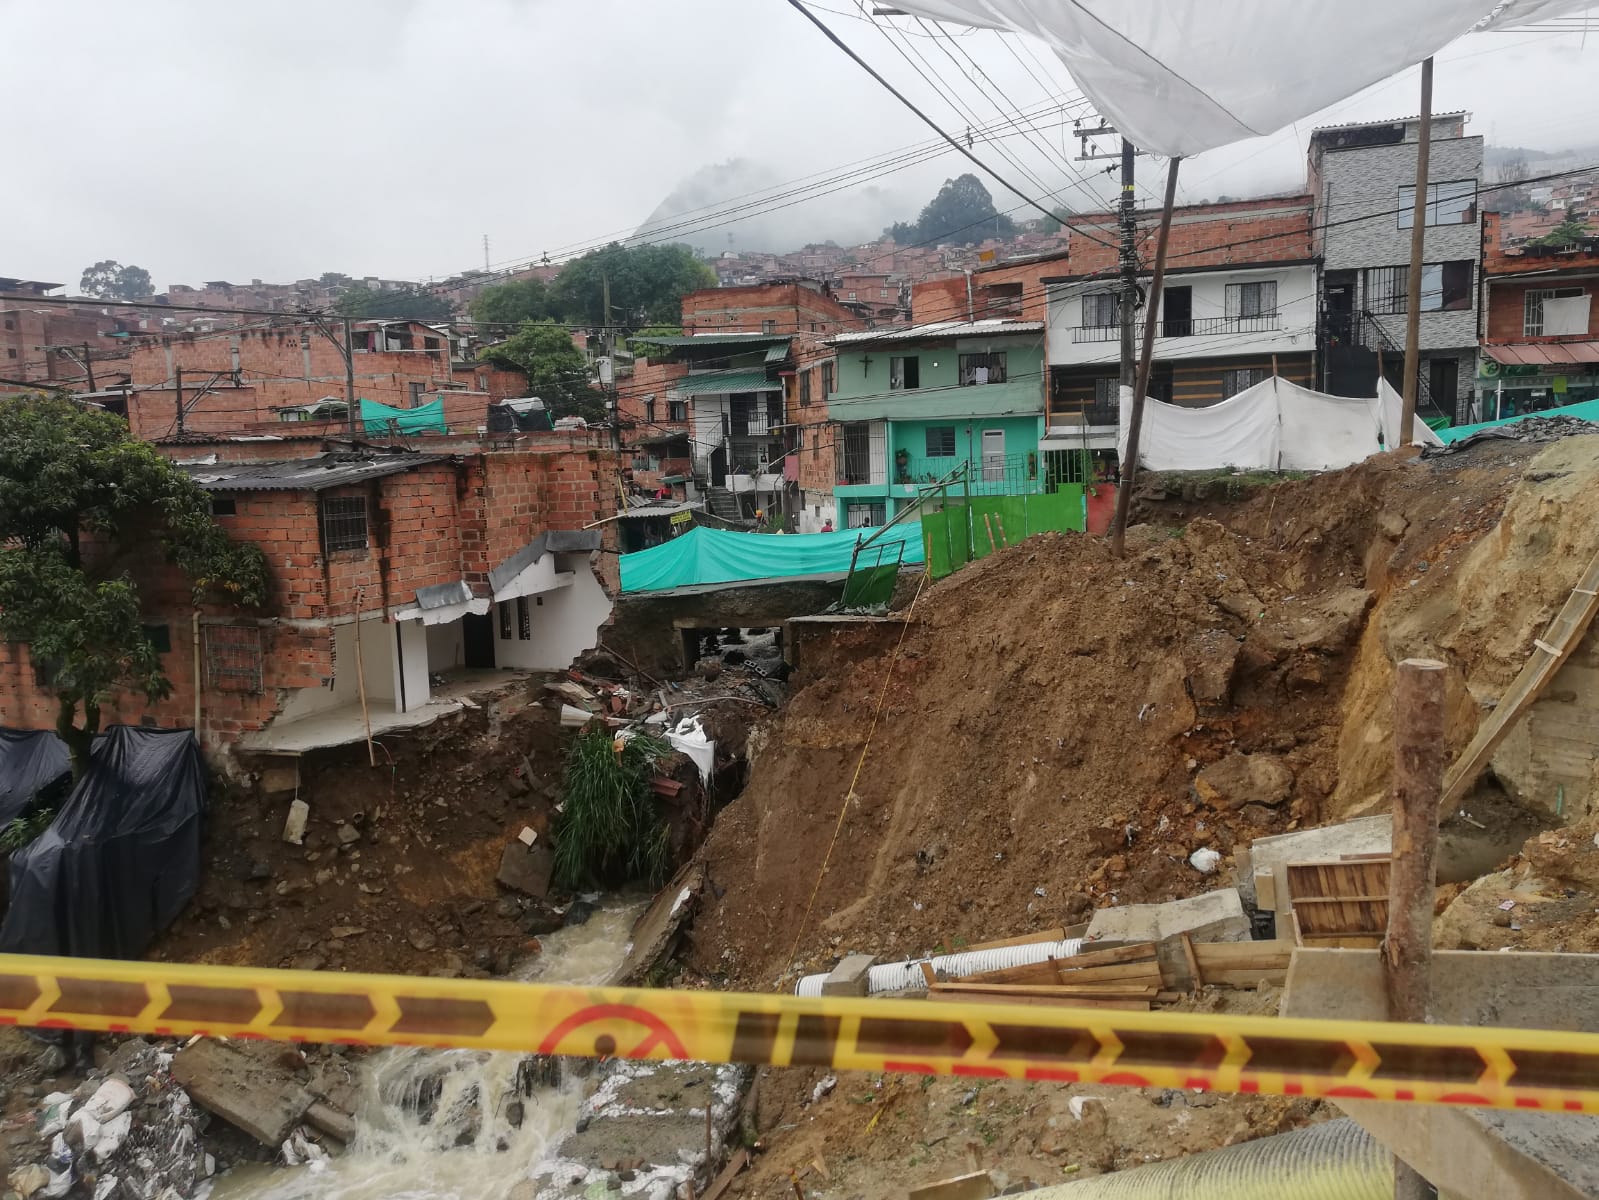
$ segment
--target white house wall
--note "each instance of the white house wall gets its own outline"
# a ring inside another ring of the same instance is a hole
[[[613,605],[591,570],[588,554],[553,555],[557,572],[572,582],[552,590],[525,597],[530,613],[530,640],[520,640],[515,598],[510,601],[510,638],[504,637],[498,608],[492,613],[495,635],[495,664],[503,668],[534,670],[563,670],[580,654],[597,646],[600,627],[608,620]]]
[[[723,441],[723,417],[729,410],[729,398],[726,394],[696,395],[690,401],[692,408],[693,443],[690,448],[697,473],[707,473],[710,453]]]
[[[360,702],[355,638],[357,627],[356,622],[346,622],[333,627],[334,673],[332,686],[297,689],[288,697],[277,720],[284,723]],[[370,619],[360,622],[368,704],[400,710],[397,698],[399,656],[396,645],[396,623]],[[408,707],[416,707],[415,693],[407,690]],[[420,694],[425,702],[426,672],[420,679],[424,690]],[[402,621],[401,626],[419,623]],[[408,672],[407,688],[412,687]]]
[[[428,671],[435,673],[447,671],[464,665],[464,620],[424,626],[425,632],[426,663]]]
[[[1157,361],[1249,355],[1309,353],[1315,349],[1317,310],[1316,268],[1307,266],[1208,271],[1167,277],[1166,286],[1192,288],[1192,320],[1205,323],[1226,317],[1226,286],[1273,279],[1277,284],[1277,329],[1263,331],[1243,330],[1212,329],[1182,337],[1156,336],[1154,354]],[[1113,364],[1119,361],[1119,335],[1094,332],[1101,340],[1078,340],[1084,294],[1117,289],[1116,280],[1102,280],[1089,283],[1058,285],[1050,287],[1048,354],[1051,366]],[[1141,309],[1138,315],[1140,337],[1144,315]],[[1139,283],[1147,290],[1150,280],[1144,276]]]
[[[404,711],[411,711],[428,702],[430,696],[428,628],[419,620],[408,620],[394,623],[398,640],[403,681]]]

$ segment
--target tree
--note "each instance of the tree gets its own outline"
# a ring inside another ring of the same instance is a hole
[[[471,302],[470,311],[473,320],[481,324],[513,325],[526,321],[541,321],[551,318],[548,289],[544,282],[535,277],[522,280],[516,280],[486,288]]]
[[[514,336],[480,351],[480,359],[503,368],[521,371],[527,376],[531,393],[543,399],[553,416],[579,416],[591,422],[603,422],[607,415],[605,397],[594,387],[587,359],[574,343],[568,330],[552,323],[525,322]]]
[[[344,287],[353,284],[353,278],[340,272],[325,272],[318,279],[319,284],[325,287]]]
[[[1529,239],[1526,245],[1536,247],[1561,248],[1573,245],[1591,236],[1584,221],[1579,217],[1568,216],[1550,232],[1534,239]]]
[[[637,357],[649,357],[659,350],[658,344],[652,341],[652,336],[657,337],[668,336],[673,337],[682,336],[681,326],[665,325],[651,325],[637,331],[630,336],[627,342],[628,349]]]
[[[647,324],[676,324],[681,322],[681,298],[685,293],[717,285],[715,272],[686,245],[625,246],[616,242],[567,264],[548,291],[554,313],[566,321],[596,326],[617,325],[629,330]],[[611,307],[608,316],[604,307],[607,283]]]
[[[413,290],[382,291],[359,286],[352,286],[339,295],[334,303],[334,310],[342,316],[367,319],[413,319],[425,321],[443,321],[453,318],[453,306],[446,297]]]
[[[1015,222],[995,209],[988,189],[975,175],[968,173],[945,182],[936,195],[923,209],[915,223],[896,223],[885,232],[899,244],[948,242],[969,245],[991,237],[1010,237],[1016,232]]]
[[[151,276],[144,268],[132,265],[124,266],[114,260],[103,260],[84,270],[80,282],[80,290],[86,295],[102,299],[132,301],[146,299],[154,294]]]
[[[116,688],[127,688],[157,701],[172,692],[158,655],[144,631],[139,591],[124,567],[148,549],[148,535],[158,539],[167,556],[189,579],[195,603],[218,601],[257,606],[267,597],[268,569],[259,547],[233,543],[213,520],[206,493],[148,444],[134,440],[120,417],[83,408],[62,396],[30,395],[0,399],[0,639],[27,644],[33,665],[57,701],[57,730],[72,752],[75,771],[81,774],[100,723],[101,707]]]

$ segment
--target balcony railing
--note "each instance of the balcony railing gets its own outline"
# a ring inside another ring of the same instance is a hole
[[[1240,317],[1216,317],[1192,319],[1162,319],[1158,331],[1161,337],[1184,337],[1239,333],[1273,332],[1282,329],[1281,314],[1275,312],[1256,316]],[[1075,326],[1072,331],[1074,343],[1110,342],[1119,340],[1121,328],[1117,325]]]

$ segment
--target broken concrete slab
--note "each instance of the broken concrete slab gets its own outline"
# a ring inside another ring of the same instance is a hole
[[[1097,910],[1090,922],[1083,949],[1108,948],[1113,945],[1160,941],[1188,933],[1192,940],[1208,942],[1249,940],[1251,928],[1237,888],[1226,888],[1167,903],[1121,906]]]
[[[513,841],[504,847],[496,882],[506,887],[540,899],[546,897],[550,889],[554,866],[553,852],[547,847],[538,845],[526,846],[519,841]]]
[[[877,961],[875,956],[864,954],[850,954],[841,960],[820,986],[823,996],[864,996],[868,995],[869,969]]]
[[[1574,1200],[1578,1197],[1599,1197],[1599,1118],[1580,1115],[1397,1104],[1339,1099],[1336,1104],[1444,1193],[1465,1200]],[[1441,951],[1433,954],[1431,1019],[1437,1023],[1599,1032],[1599,955]],[[1379,1021],[1387,1015],[1380,951],[1297,948],[1294,953],[1281,1008],[1283,1016]]]
[[[693,916],[705,882],[705,872],[702,863],[689,863],[684,866],[658,894],[634,926],[631,948],[626,959],[612,976],[611,983],[617,987],[642,983],[657,965],[667,959],[675,948],[683,926]]]
[[[1284,760],[1275,754],[1263,753],[1248,754],[1236,752],[1202,768],[1195,777],[1194,790],[1199,800],[1212,808],[1235,811],[1247,804],[1279,805],[1290,797],[1294,780],[1293,773]]]
[[[178,1052],[172,1060],[171,1075],[195,1102],[275,1151],[304,1117],[316,1098],[281,1062],[286,1048],[277,1045],[231,1042],[204,1039]]]
[[[295,845],[302,845],[307,823],[309,818],[309,806],[305,801],[296,799],[290,804],[282,835],[282,841]]]

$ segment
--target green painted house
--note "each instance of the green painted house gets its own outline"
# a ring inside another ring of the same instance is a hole
[[[1039,443],[1046,433],[1044,327],[1041,321],[983,320],[946,322],[843,334],[830,340],[836,359],[833,390],[828,399],[835,463],[836,528],[881,525],[933,484],[965,465],[970,469],[960,486],[974,496],[1019,496],[1045,491],[1045,471]]]

